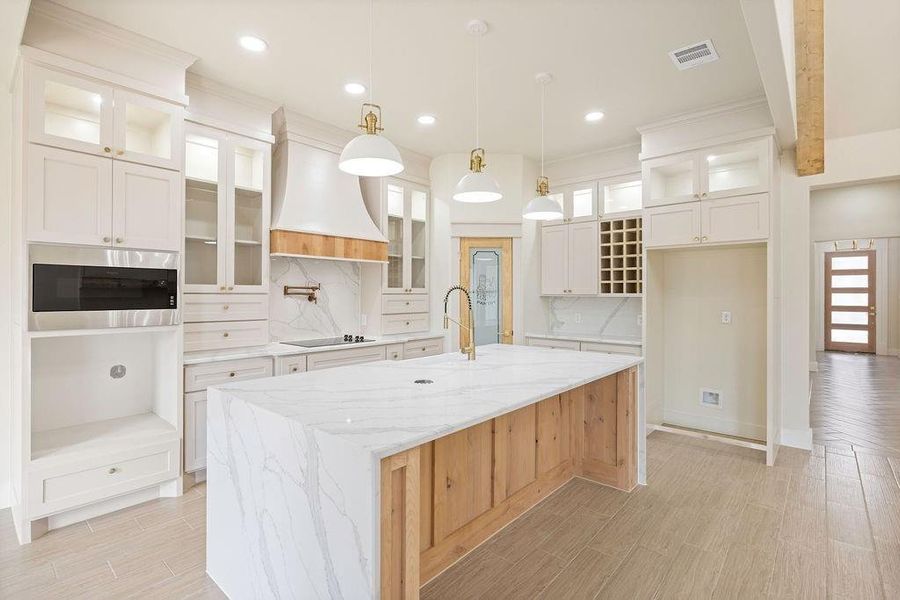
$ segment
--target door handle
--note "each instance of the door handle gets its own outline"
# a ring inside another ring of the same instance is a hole
[[[513,331],[511,330],[507,330],[509,331],[505,331],[499,332],[500,335],[505,336],[513,336]]]

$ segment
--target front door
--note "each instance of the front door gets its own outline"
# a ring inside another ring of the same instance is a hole
[[[876,255],[874,249],[861,251],[844,251],[826,252],[825,257],[825,317],[824,348],[829,351],[861,352],[874,353],[876,340],[876,294],[875,263]]]
[[[512,238],[462,238],[460,242],[460,284],[470,291],[475,325],[475,345],[498,343],[511,344],[513,340],[512,273]],[[468,327],[468,311],[465,302],[460,303],[460,322]],[[460,333],[461,348],[467,346],[469,342],[467,330]]]

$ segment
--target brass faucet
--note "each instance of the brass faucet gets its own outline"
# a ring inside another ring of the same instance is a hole
[[[461,348],[461,352],[467,354],[468,360],[474,361],[476,357],[475,352],[474,327],[474,320],[471,299],[469,292],[463,287],[459,285],[455,285],[450,288],[445,295],[444,302],[443,329],[448,329],[450,321],[459,325],[461,329],[465,327],[462,323],[451,318],[448,313],[448,303],[450,295],[454,290],[458,290],[466,296],[468,307],[468,326],[469,342],[468,346]]]

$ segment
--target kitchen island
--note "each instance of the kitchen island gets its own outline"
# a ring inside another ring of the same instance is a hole
[[[226,385],[208,391],[207,573],[230,598],[418,598],[418,588],[573,477],[580,476],[627,490],[644,481],[644,421],[639,358],[520,346],[479,346],[476,362],[457,352],[402,362],[385,361]]]

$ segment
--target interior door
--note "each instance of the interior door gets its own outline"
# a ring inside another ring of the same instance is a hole
[[[876,255],[874,250],[851,251],[825,252],[825,321],[824,344],[825,350],[837,351],[874,353],[876,345]]]
[[[475,323],[475,344],[505,343],[510,345],[513,341],[512,270],[512,240],[508,238],[463,238],[460,242],[460,284],[470,292]],[[460,305],[459,321],[468,327],[468,308],[463,301]],[[462,331],[460,335],[460,347],[466,347],[469,342],[468,331]]]

